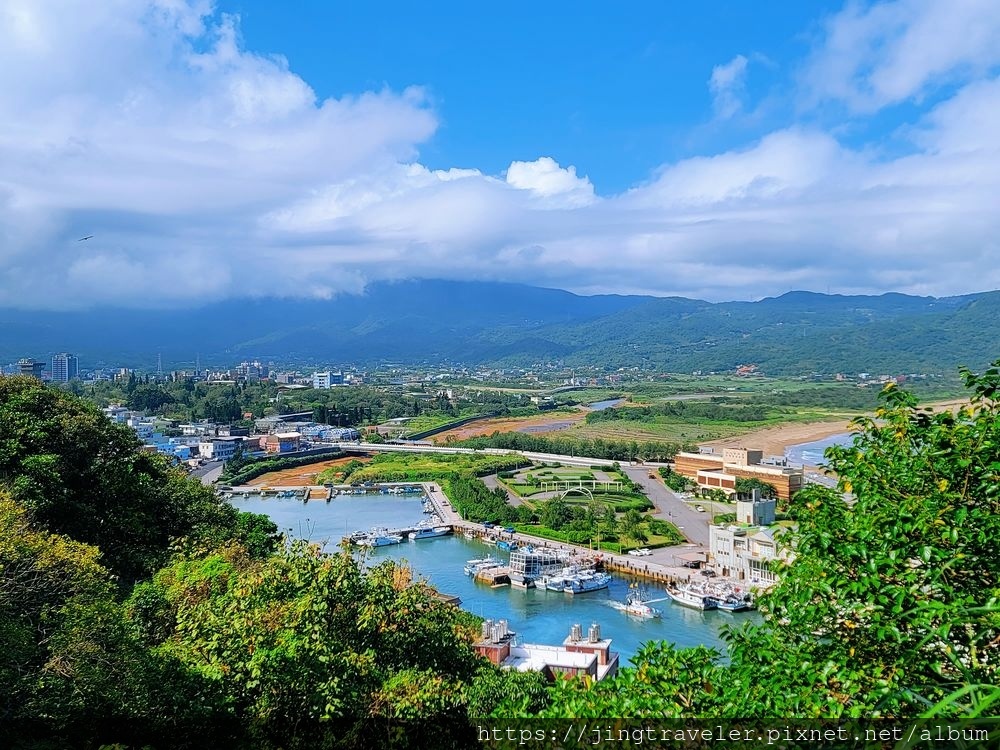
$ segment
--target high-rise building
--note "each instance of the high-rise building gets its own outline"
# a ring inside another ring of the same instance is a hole
[[[67,382],[78,376],[78,360],[76,356],[68,353],[60,353],[53,356],[52,361],[52,380],[55,382]]]
[[[320,389],[327,389],[344,384],[344,376],[342,372],[317,372],[312,375],[313,383],[313,388]]]
[[[20,374],[30,376],[41,379],[43,371],[46,363],[37,361],[32,358],[23,358],[18,361],[18,365]]]

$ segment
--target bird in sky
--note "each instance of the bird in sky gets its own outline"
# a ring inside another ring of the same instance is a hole
[[[94,235],[89,235],[78,239],[77,241],[80,242],[91,239]]]

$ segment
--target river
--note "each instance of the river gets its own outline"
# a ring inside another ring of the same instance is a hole
[[[626,398],[616,398],[595,402],[587,405],[591,410],[598,411],[614,407],[625,402]]]
[[[647,620],[632,618],[609,607],[608,601],[625,599],[631,581],[616,574],[609,589],[576,596],[553,592],[486,586],[463,574],[465,561],[490,555],[505,557],[503,552],[457,535],[374,549],[366,553],[369,564],[388,559],[407,561],[417,576],[425,579],[439,591],[462,598],[462,608],[488,619],[505,619],[525,643],[561,644],[574,622],[582,625],[585,632],[589,623],[598,622],[625,664],[647,640],[664,639],[682,647],[705,645],[724,651],[721,629],[726,625],[739,624],[758,615],[695,611],[665,601],[652,605],[664,611],[662,618]],[[347,533],[377,526],[402,526],[422,520],[422,496],[340,496],[329,503],[253,497],[231,500],[238,509],[267,514],[280,529],[292,536],[326,544],[332,550]],[[646,591],[651,598],[665,597],[664,590],[650,587]]]

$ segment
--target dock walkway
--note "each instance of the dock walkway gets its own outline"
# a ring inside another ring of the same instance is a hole
[[[515,540],[522,544],[530,544],[536,547],[565,550],[575,557],[596,559],[606,570],[637,577],[663,584],[677,584],[703,578],[697,571],[681,564],[680,556],[707,550],[692,543],[656,550],[659,559],[676,558],[677,565],[669,565],[623,554],[612,553],[605,550],[596,551],[585,547],[545,539],[520,532],[510,533],[497,528],[487,529],[481,524],[465,521],[453,507],[447,497],[436,483],[427,482],[422,484],[428,497],[444,524],[452,526],[455,533],[466,533],[475,538],[490,536],[496,539]]]

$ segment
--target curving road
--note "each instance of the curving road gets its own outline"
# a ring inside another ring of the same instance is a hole
[[[696,512],[658,479],[649,477],[649,467],[623,465],[622,469],[632,480],[644,488],[647,496],[656,508],[653,516],[670,522],[677,526],[690,542],[707,547],[709,543],[709,514]]]

